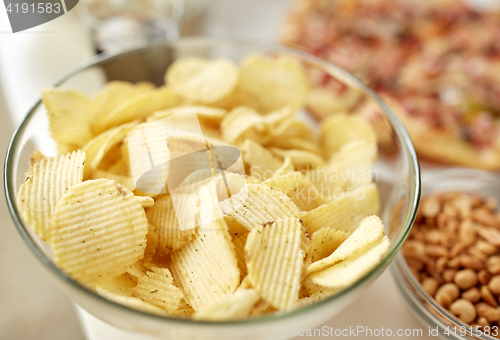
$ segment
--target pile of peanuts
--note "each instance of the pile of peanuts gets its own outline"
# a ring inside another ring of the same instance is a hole
[[[484,199],[480,196],[456,192],[434,194],[423,199],[414,225],[407,240],[403,246],[402,251],[411,270],[427,292],[441,305],[464,322],[474,327],[484,328],[500,325],[500,214],[496,213],[497,202],[495,198]]]

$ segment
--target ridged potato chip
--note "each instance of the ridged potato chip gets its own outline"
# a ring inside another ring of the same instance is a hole
[[[145,120],[148,122],[152,122],[169,116],[174,114],[192,109],[194,109],[201,124],[202,124],[202,130],[204,126],[209,126],[217,128],[227,113],[227,110],[220,108],[204,106],[196,105],[185,105],[179,106],[173,108],[155,112]]]
[[[142,261],[144,261],[144,259],[140,260],[135,262],[135,263],[128,266],[127,271],[128,274],[135,279],[135,283],[137,284],[139,278],[143,276],[148,270],[148,268],[144,266]]]
[[[269,138],[266,127],[263,122],[263,117],[251,108],[244,106],[239,106],[230,111],[223,119],[221,125],[222,137],[229,142],[235,142],[243,140],[247,138],[261,142]]]
[[[355,230],[366,216],[379,213],[380,205],[377,188],[374,184],[370,184],[357,190],[362,190],[362,197],[357,198],[355,193],[342,193],[341,197],[333,200],[329,203],[303,214],[301,218],[305,226],[307,231],[311,234],[324,227],[328,227],[349,232]]]
[[[119,304],[135,309],[140,310],[151,313],[166,316],[164,315],[168,315],[166,311],[160,308],[135,297],[119,295],[114,293],[112,293],[103,289],[97,288],[97,293],[107,299]]]
[[[305,253],[302,249],[303,236],[304,232],[302,224],[298,218],[280,219],[268,225],[261,225],[250,232],[245,248],[247,263],[248,275],[253,286],[260,296],[274,307],[280,310],[286,311],[294,308],[299,296],[301,276]]]
[[[307,253],[307,258],[311,258],[311,262],[315,262],[324,258],[331,254],[349,237],[351,233],[346,231],[336,230],[332,228],[324,227],[315,232],[311,236],[311,245],[309,250]]]
[[[237,83],[239,71],[237,67],[232,61],[225,59],[218,59],[210,60],[197,57],[191,56],[177,59],[174,63],[171,64],[165,76],[165,83],[170,87],[178,94],[190,99],[201,104],[214,104],[223,100],[229,96]]]
[[[46,108],[49,122],[49,129],[53,138],[57,144],[59,153],[66,153],[80,148],[93,138],[93,134],[90,126],[90,122],[94,115],[95,111],[92,101],[84,94],[71,90],[55,88],[42,90],[42,101]]]
[[[277,127],[272,131],[273,136],[277,137],[282,136],[292,136],[311,141],[315,142],[316,138],[314,133],[312,129],[304,122],[294,117],[285,119],[279,123]]]
[[[281,55],[275,58],[267,56],[258,55],[254,55],[246,58],[242,61],[240,71],[237,88],[240,95],[240,99],[244,104],[253,108],[262,113],[266,113],[287,106],[291,107],[295,111],[304,105],[306,95],[309,89],[309,81],[302,65],[295,59],[289,56]]]
[[[214,305],[210,306],[205,309],[194,314],[193,318],[197,320],[215,321],[228,320],[235,320],[247,317],[254,305],[260,298],[259,294],[253,289],[238,289],[233,295],[217,302]]]
[[[279,176],[283,175],[291,171],[295,171],[295,168],[292,161],[291,157],[288,155],[286,155],[282,164],[273,174],[271,178],[275,178]]]
[[[43,158],[45,158],[44,154],[39,150],[34,150],[32,154],[30,155],[29,164],[29,170],[31,170],[35,164],[39,163]]]
[[[277,309],[273,307],[270,303],[262,299],[260,299],[254,306],[250,313],[250,317],[257,317],[262,316],[268,314],[274,313],[278,310]]]
[[[68,192],[59,200],[53,215],[53,228],[51,238],[51,243],[56,263],[59,267],[84,284],[92,286],[107,279],[125,273],[130,265],[143,257],[146,244],[146,235],[148,231],[148,224],[144,210],[135,197],[129,190],[113,181],[104,179],[86,181],[69,188]]]
[[[198,216],[197,199],[197,194],[182,194],[180,198],[184,198],[184,200],[180,201],[178,206],[179,214],[177,214],[170,195],[162,195],[156,198],[154,206],[146,210],[146,214],[149,222],[154,226],[153,231],[158,237],[158,251],[162,254],[168,254],[180,248],[193,239]],[[178,221],[189,225],[186,229],[182,230]]]
[[[194,314],[194,310],[190,304],[183,298],[182,298],[180,303],[178,307],[175,311],[171,313],[172,316],[180,318],[190,318]]]
[[[297,150],[301,150],[314,153],[320,155],[321,151],[319,147],[316,143],[306,139],[300,137],[290,136],[284,136],[280,135],[280,136],[272,138],[269,142],[266,143],[266,147],[274,147],[279,149],[290,150],[296,149]]]
[[[235,219],[232,217],[228,215],[224,215],[224,220],[228,228],[228,231],[232,239],[236,238],[237,237],[242,234],[248,233],[248,230]]]
[[[101,290],[115,294],[126,296],[132,296],[133,291],[137,284],[137,279],[128,273],[124,273],[124,274],[111,278],[99,283],[99,285],[95,287],[97,291]]]
[[[96,169],[92,171],[92,179],[97,179],[106,178],[112,180],[113,180],[118,183],[129,189],[130,191],[134,191],[136,189],[135,186],[134,179],[129,176],[125,176],[108,171],[99,169]]]
[[[246,188],[230,198],[223,201],[220,204],[224,213],[229,215],[250,231],[263,225],[282,219],[293,217],[299,217],[300,211],[296,205],[282,192],[264,185],[250,184]]]
[[[338,247],[335,251],[328,256],[313,263],[307,268],[306,273],[309,274],[334,265],[346,259],[357,252],[365,252],[385,236],[383,222],[376,216],[369,216],[364,219],[356,230],[342,243]]]
[[[361,118],[343,113],[334,115],[325,120],[321,124],[321,133],[320,137],[322,146],[324,151],[325,158],[328,158],[340,150],[342,146],[355,141],[364,140],[369,143],[377,143],[377,137],[373,127],[368,122]]]
[[[51,220],[57,203],[63,195],[67,193],[72,186],[82,182],[86,158],[85,152],[80,151],[76,151],[65,155],[61,155],[54,157],[43,158],[40,162],[35,164],[29,173],[24,183],[19,187],[17,200],[22,214],[26,221],[35,232],[46,242],[50,244],[52,227]]]
[[[312,274],[310,278],[312,281],[325,287],[341,289],[350,286],[367,274],[371,270],[377,266],[383,259],[388,252],[390,247],[390,241],[385,235],[379,242],[370,249],[365,252],[356,252],[344,261],[338,264],[318,272]]]
[[[282,163],[279,159],[274,156],[272,152],[267,149],[256,142],[252,140],[247,139],[244,143],[241,150],[244,163],[250,167],[250,174],[258,179],[262,181],[267,179],[271,177],[281,167]]]
[[[164,309],[170,313],[174,312],[178,307],[183,296],[183,295],[179,288],[173,285],[173,276],[167,268],[154,267],[149,271],[144,274],[145,275],[139,277],[137,285],[134,290],[133,295],[138,298],[151,304],[155,305]]]
[[[141,205],[141,206],[145,208],[153,206],[155,202],[153,198],[146,196],[135,196],[137,200]]]
[[[159,238],[158,234],[156,232],[156,227],[149,223],[148,229],[147,240],[146,248],[145,249],[143,261],[146,262],[151,262],[157,253],[158,252]]]
[[[283,159],[287,156],[290,156],[294,165],[297,170],[308,170],[321,167],[326,164],[325,160],[317,154],[309,151],[304,150],[300,150],[294,149],[286,150],[274,147],[270,147],[270,151],[282,159]]]
[[[240,277],[242,281],[247,275],[247,269],[245,259],[245,251],[244,253],[245,246],[248,236],[248,232],[247,232],[233,238],[232,242],[233,242],[239,270],[240,270]]]
[[[350,111],[362,99],[363,94],[360,90],[350,87],[344,90],[341,94],[335,93],[335,91],[327,87],[325,88],[317,88],[319,87],[310,90],[306,99],[306,106],[311,113],[316,117],[321,120],[331,117],[346,111]]]

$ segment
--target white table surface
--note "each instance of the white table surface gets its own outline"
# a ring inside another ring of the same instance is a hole
[[[0,5],[0,77],[10,113],[15,124],[19,123],[30,107],[39,96],[40,89],[49,86],[78,64],[87,59],[93,54],[86,29],[74,12],[38,27],[12,35],[4,7]],[[413,316],[398,290],[388,269],[363,295],[360,299],[335,318],[325,324],[334,328],[345,328],[363,326],[373,329],[414,329],[423,328]],[[276,39],[278,28],[289,2],[285,0],[266,1],[262,0],[247,1],[213,0],[208,9],[208,22],[205,29],[209,33],[237,34],[269,41]],[[124,332],[104,323],[76,307],[86,337],[90,340],[128,340],[149,339],[141,335]],[[431,338],[424,335],[421,339]]]

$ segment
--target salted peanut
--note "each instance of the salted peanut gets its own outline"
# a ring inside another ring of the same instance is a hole
[[[470,269],[465,269],[457,272],[454,278],[454,282],[458,285],[457,286],[464,290],[468,289],[476,285],[478,281],[477,275],[476,272]]]
[[[460,242],[464,244],[465,246],[469,246],[475,243],[477,238],[476,232],[474,227],[472,221],[468,220],[463,220],[459,227],[459,236]]]
[[[470,323],[476,319],[476,310],[473,304],[469,301],[465,299],[458,299],[450,305],[449,310],[454,314],[460,319],[466,323]]]
[[[472,216],[473,220],[478,222],[484,225],[492,227],[496,227],[498,226],[498,222],[493,212],[489,210],[485,209],[479,209],[474,211],[473,210]]]
[[[482,317],[479,317],[477,320],[477,325],[481,326],[482,327],[490,327],[491,325],[486,318]]]
[[[426,248],[425,244],[419,241],[415,240],[410,240],[406,241],[402,250],[405,257],[415,259],[419,261],[424,262],[426,257]]]
[[[474,287],[465,291],[461,294],[461,298],[464,299],[468,300],[473,303],[478,303],[481,298],[481,294],[478,288]]]
[[[481,287],[481,296],[484,301],[492,306],[497,308],[498,304],[496,300],[491,292],[486,285]]]
[[[477,272],[484,268],[484,261],[481,260],[476,257],[469,255],[462,255],[460,258],[460,265],[465,268],[470,269],[471,269]]]
[[[432,245],[427,245],[426,250],[427,255],[428,255],[435,258],[443,257],[448,255],[448,252],[445,247],[437,245],[431,244]]]
[[[483,253],[490,256],[496,254],[499,250],[498,248],[484,241],[480,240],[478,240],[475,246],[475,248],[476,248]]]
[[[437,245],[441,243],[443,239],[443,235],[440,230],[434,229],[430,229],[425,234],[424,233],[426,242],[430,243],[431,244],[435,244]]]
[[[461,261],[462,255],[458,255],[460,256],[457,256],[448,261],[448,267],[451,268],[456,269],[460,268],[461,264]]]
[[[436,278],[431,277],[427,277],[422,281],[422,285],[425,290],[432,296],[434,297],[439,285],[439,283]]]
[[[410,258],[406,258],[406,260],[409,266],[414,268],[418,270],[419,271],[423,269],[424,263],[414,259]]]
[[[448,259],[447,257],[442,257],[436,260],[436,269],[435,267],[436,273],[440,274],[443,272],[447,265]]]
[[[457,243],[453,245],[450,251],[449,257],[453,258],[457,256],[462,253],[465,248],[466,248],[465,244],[461,243]]]
[[[436,262],[434,259],[430,258],[426,261],[426,272],[431,276],[437,276],[436,267]]]
[[[488,273],[493,275],[500,274],[500,256],[491,256],[486,262],[486,269],[488,272]]]
[[[440,201],[436,198],[434,197],[430,197],[422,202],[422,211],[424,216],[428,218],[434,217],[438,215],[441,209],[441,205]]]
[[[498,199],[495,197],[489,197],[486,201],[484,205],[484,209],[485,208],[491,211],[496,211],[498,204]]]
[[[455,275],[457,272],[457,270],[455,269],[446,269],[443,273],[442,275],[443,281],[449,283],[453,282]]]
[[[496,308],[484,302],[480,302],[476,304],[476,308],[477,314],[480,317],[484,317],[489,323],[495,322],[500,320],[500,311]]]
[[[488,287],[492,293],[496,295],[500,295],[500,275],[496,275],[492,277],[488,284]]]
[[[491,275],[484,269],[478,272],[478,278],[479,282],[483,285],[487,285],[489,282],[491,278]]]
[[[449,307],[453,302],[454,301],[450,295],[445,293],[442,293],[438,291],[436,294],[435,298],[438,303],[445,308],[449,308]]]
[[[488,256],[477,248],[475,247],[471,247],[467,248],[467,253],[480,260],[484,262],[487,261],[488,257]]]
[[[470,195],[471,205],[473,208],[477,208],[484,204],[484,198],[479,195]]]
[[[485,241],[494,246],[500,246],[500,231],[492,227],[487,227],[489,228],[479,228],[477,232]]]
[[[436,224],[440,230],[444,230],[446,228],[447,222],[447,216],[446,216],[443,214],[439,214],[436,218],[435,216]]]
[[[458,286],[456,284],[452,283],[447,283],[438,288],[438,289],[436,293],[436,296],[440,294],[445,294],[449,295],[452,299],[452,301],[456,300],[460,295],[460,290]]]

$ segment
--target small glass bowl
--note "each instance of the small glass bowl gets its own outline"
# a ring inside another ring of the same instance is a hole
[[[77,304],[98,318],[116,327],[164,339],[268,339],[286,339],[291,337],[290,331],[293,326],[305,329],[317,327],[336,315],[349,305],[385,270],[404,242],[415,219],[420,195],[420,173],[417,157],[409,137],[401,122],[386,104],[372,91],[348,73],[326,61],[300,51],[279,46],[222,38],[189,38],[176,41],[155,42],[113,52],[106,52],[94,57],[59,81],[56,86],[73,89],[93,95],[109,80],[121,80],[133,82],[146,81],[163,86],[165,70],[177,57],[196,56],[208,58],[228,58],[238,63],[248,55],[257,53],[267,55],[283,54],[291,56],[330,75],[350,88],[357,89],[377,110],[385,115],[394,130],[393,153],[379,157],[374,167],[380,195],[381,209],[380,215],[384,222],[391,245],[389,252],[381,262],[360,280],[337,294],[311,305],[293,311],[277,313],[256,318],[232,321],[208,322],[180,319],[156,315],[130,308],[110,301],[81,285],[54,264],[50,247],[39,239],[23,219],[16,199],[18,186],[24,181],[30,155],[36,148],[48,156],[56,154],[56,149],[49,132],[46,111],[40,101],[33,107],[15,133],[8,151],[5,164],[4,181],[7,200],[14,222],[24,240],[50,274],[57,286]],[[306,116],[312,120],[311,115],[303,111]]]
[[[428,294],[411,271],[401,251],[391,266],[391,271],[402,294],[417,318],[424,327],[424,335],[429,325],[432,330],[438,327],[440,339],[498,339],[472,330],[470,326],[459,319],[437,303],[433,297]],[[443,168],[422,173],[422,197],[438,192],[445,192],[456,191],[480,195],[484,197],[495,197],[500,199],[500,175],[484,171],[464,168]],[[448,329],[450,334],[443,334]],[[497,332],[500,336],[500,327]],[[464,326],[468,334],[465,334]]]

